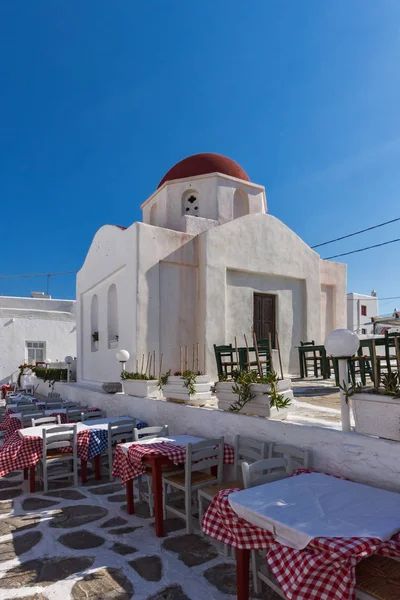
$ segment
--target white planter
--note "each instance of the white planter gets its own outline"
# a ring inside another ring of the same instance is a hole
[[[99,341],[94,341],[94,349],[97,351],[99,347]]]
[[[109,341],[109,349],[113,349],[118,348],[118,342],[119,344],[118,340],[114,339],[116,340],[113,340]]]
[[[158,387],[158,380],[128,380],[130,379],[122,381],[123,388],[125,393],[132,396],[143,397],[148,397],[153,398],[160,397],[160,393]]]
[[[182,401],[187,405],[196,406],[204,406],[208,401],[212,399],[211,388],[212,383],[209,376],[205,375],[200,375],[196,377],[196,383],[192,384],[195,390],[195,394],[189,395],[188,390],[185,386],[181,376],[169,376],[167,382],[163,387],[163,393],[166,398],[171,401],[175,400]]]
[[[359,433],[370,435],[396,441],[400,441],[400,398],[378,394],[368,393],[355,393],[351,398],[355,422],[356,431]]]
[[[242,414],[256,415],[273,419],[280,420],[286,419],[287,415],[291,408],[290,406],[278,410],[274,407],[270,408],[270,393],[271,389],[270,385],[264,384],[251,384],[250,388],[255,397],[245,405],[239,412]],[[218,407],[223,410],[228,411],[230,406],[237,401],[239,397],[232,390],[233,382],[217,382],[216,386],[216,390],[218,401]],[[277,387],[278,392],[283,394],[284,398],[293,400],[293,392],[291,389],[291,379],[279,380]]]

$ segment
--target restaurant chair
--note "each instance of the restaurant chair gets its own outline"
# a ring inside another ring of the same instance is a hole
[[[285,453],[283,457],[262,459],[251,464],[244,462],[242,464],[242,472],[244,485],[245,489],[261,485],[286,478],[293,474],[293,467],[291,457]]]
[[[356,600],[398,600],[400,597],[400,560],[378,555],[374,555],[361,560],[356,566]]]
[[[57,402],[46,402],[45,407],[48,410],[55,409],[59,409],[63,407],[63,405],[61,401]]]
[[[289,454],[284,454],[282,457],[265,459],[257,461],[250,465],[244,462],[242,464],[242,470],[244,485],[245,489],[250,488],[286,478],[293,474],[293,469],[292,460]],[[267,569],[267,575],[260,570],[260,564],[266,560],[260,561],[258,551],[254,550],[251,553],[251,565],[253,576],[253,584],[256,595],[261,592],[260,580],[271,587],[271,575],[269,569]],[[280,591],[280,596],[285,597]],[[265,552],[263,552],[263,557],[265,557]]]
[[[15,407],[14,412],[20,413],[35,412],[36,410],[36,408],[34,404],[32,403],[28,403],[30,404],[18,404],[16,408]]]
[[[39,425],[56,424],[61,425],[61,419],[60,415],[52,417],[53,416],[47,416],[36,418],[32,418],[31,421],[31,426],[34,427]]]
[[[149,507],[150,515],[152,518],[154,515],[154,504],[152,478],[152,468],[146,464],[146,472],[139,476],[137,480],[139,499],[147,503]],[[135,427],[134,432],[134,441],[142,441],[146,439],[161,437],[167,437],[169,434],[168,424],[163,426],[158,426],[146,427],[139,430]],[[162,465],[162,471],[171,471],[176,472],[178,469],[176,465]]]
[[[108,445],[107,452],[109,476],[110,480],[113,479],[112,475],[113,455],[115,450],[116,444],[134,441],[135,437],[135,433],[136,419],[132,418],[133,419],[125,419],[108,424]]]
[[[321,354],[312,348],[315,344],[314,339],[310,342],[300,342],[301,346],[308,349],[303,350],[303,360],[305,376],[307,379],[308,375],[308,368],[309,364],[313,369],[315,378],[319,377],[318,376],[318,370],[320,370],[322,378],[325,372],[326,366],[325,364],[326,358]]]
[[[86,421],[96,419],[103,418],[107,417],[105,411],[101,410],[97,410],[95,411],[81,411],[82,421]]]
[[[22,413],[21,416],[20,420],[21,424],[21,428],[31,427],[32,425],[32,419],[35,418],[40,418],[44,416],[44,412],[42,411],[32,411],[32,407],[30,413]]]
[[[73,423],[82,422],[82,414],[83,414],[80,408],[78,409],[71,409],[67,408],[66,412],[67,422],[69,423]]]
[[[77,429],[76,425],[68,425],[56,426],[42,431],[43,447],[43,453],[42,458],[39,462],[39,468],[40,476],[43,480],[44,492],[48,492],[48,485],[50,481],[62,478],[73,477],[74,486],[78,485],[77,434]],[[54,470],[54,474],[49,473]],[[68,468],[63,469],[64,465]]]
[[[218,492],[225,489],[238,488],[243,489],[243,484],[241,468],[242,461],[253,462],[267,457],[269,452],[268,443],[259,441],[245,436],[236,435],[234,442],[234,479],[229,481],[216,484],[205,487],[198,490],[199,520],[201,526],[204,512],[203,509],[203,502],[211,503]]]
[[[50,392],[47,397],[47,400],[51,402],[57,401],[61,401],[61,394],[56,392]]]
[[[184,519],[186,523],[186,531],[188,535],[193,532],[192,516],[192,497],[193,493],[198,491],[200,488],[222,483],[223,473],[224,437],[201,441],[195,444],[188,444],[186,448],[186,459],[183,473],[173,474],[164,473],[163,476],[164,518],[166,518],[168,511]],[[168,503],[167,488],[168,487],[184,492],[185,506],[184,512]],[[213,467],[217,467],[217,471],[216,475],[204,471]]]
[[[292,463],[292,467],[294,471],[298,469],[309,469],[311,462],[311,456],[310,451],[297,448],[293,446],[288,445],[276,444],[270,444],[269,453],[269,458],[273,458],[279,456],[289,455],[291,459]]]

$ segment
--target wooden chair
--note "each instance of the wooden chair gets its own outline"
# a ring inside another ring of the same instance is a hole
[[[151,517],[154,517],[154,504],[152,478],[152,470],[150,466],[146,466],[146,472],[137,478],[139,499],[147,503],[149,507]],[[140,429],[134,428],[134,441],[140,441],[160,437],[167,437],[169,434],[168,424],[163,426],[153,426]],[[169,471],[175,472],[179,469],[175,466],[163,465],[162,468],[163,472]]]
[[[251,438],[236,434],[234,442],[234,480],[219,483],[202,488],[198,490],[199,521],[201,525],[204,512],[203,509],[203,501],[210,503],[218,492],[225,489],[238,488],[243,489],[243,484],[241,470],[241,465],[243,461],[249,462],[253,462],[267,457],[269,452],[268,443],[255,440]]]
[[[244,462],[242,464],[242,475],[245,489],[286,478],[293,474],[293,468],[291,459],[289,455],[285,454],[283,457],[262,459],[251,464]]]
[[[133,419],[125,419],[108,424],[108,446],[107,451],[108,463],[109,477],[111,481],[113,479],[112,474],[113,455],[114,453],[116,444],[128,442],[135,440],[135,435],[136,419],[132,418]]]
[[[225,345],[214,345],[214,350],[217,367],[218,375],[218,379],[221,380],[232,375],[232,371],[240,369],[240,365],[237,360],[233,359],[236,357],[236,352],[232,345],[233,344]]]
[[[67,417],[67,421],[68,423],[72,423],[81,422],[82,420],[82,414],[84,414],[80,408],[74,409],[67,408],[67,412],[66,413]]]
[[[325,359],[321,354],[317,354],[316,350],[312,350],[315,345],[314,339],[310,342],[300,342],[301,347],[309,347],[312,354],[311,356],[307,356],[308,350],[303,352],[303,360],[305,375],[306,379],[308,376],[308,364],[311,364],[314,370],[314,375],[317,379],[318,375],[318,368],[321,372],[321,376],[323,376],[325,371],[324,363]]]
[[[293,471],[300,469],[310,469],[311,457],[309,450],[303,450],[290,445],[274,444],[270,444],[269,451],[269,458],[273,458],[277,457],[288,456],[290,457]]]
[[[43,480],[44,492],[48,492],[48,485],[49,481],[68,477],[73,477],[74,485],[77,486],[78,482],[77,440],[77,429],[76,425],[68,425],[70,424],[47,429],[43,429],[42,435],[43,443],[43,454],[42,458],[39,462],[40,474]],[[49,476],[49,469],[58,468],[54,475]],[[62,466],[68,466],[64,470]],[[72,460],[72,471],[70,466]]]
[[[186,448],[186,461],[183,473],[175,474],[163,474],[163,481],[164,507],[164,518],[166,518],[168,511],[184,519],[186,523],[186,531],[188,535],[193,532],[192,518],[192,495],[201,488],[216,484],[222,483],[223,471],[224,437],[201,441],[195,444],[188,444]],[[168,504],[167,491],[168,486],[184,493],[185,503],[185,510],[182,511],[173,506]],[[217,475],[209,474],[205,470],[213,467],[217,467]]]
[[[54,402],[46,402],[45,406],[47,410],[63,408],[63,405],[61,401],[56,401]]]
[[[32,418],[31,421],[31,426],[34,427],[39,425],[56,424],[61,425],[61,420],[60,415],[56,416],[57,417],[46,416],[38,418]]]
[[[61,401],[61,394],[56,392],[50,392],[47,397],[47,400],[50,402]]]
[[[360,561],[356,566],[356,596],[357,600],[398,600],[400,597],[400,561],[395,559],[378,555],[374,555]]]
[[[21,424],[21,428],[31,427],[32,425],[32,419],[40,418],[44,416],[44,412],[42,411],[38,411],[33,408],[29,413],[27,412],[21,414],[21,419],[20,417]]]

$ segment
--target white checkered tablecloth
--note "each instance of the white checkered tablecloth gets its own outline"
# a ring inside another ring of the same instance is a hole
[[[230,506],[228,495],[238,489],[222,490],[216,495],[204,516],[202,523],[202,529],[207,535],[235,548],[252,550],[257,549],[268,551],[267,560],[272,571],[288,600],[355,600],[355,566],[361,560],[372,554],[379,554],[392,557],[400,557],[400,532],[393,536],[391,540],[385,542],[372,538],[314,538],[304,550],[295,550],[275,542],[272,533],[254,526],[237,515]]]
[[[130,446],[126,454],[119,445],[117,445],[113,465],[113,469],[112,473],[114,477],[119,477],[124,484],[129,480],[134,478],[145,472],[147,466],[143,462],[143,457],[153,454],[161,454],[177,465],[185,463],[186,457],[186,446],[176,446],[171,443],[163,442],[156,442],[151,444],[134,444]],[[224,448],[224,464],[234,464],[234,448],[225,443]]]

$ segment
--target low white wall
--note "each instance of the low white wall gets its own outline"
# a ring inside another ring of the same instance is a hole
[[[400,443],[352,433],[348,433],[312,426],[281,422],[258,417],[239,415],[213,409],[191,407],[147,398],[139,398],[122,394],[113,395],[102,393],[99,387],[75,384],[57,383],[55,389],[66,399],[76,400],[106,410],[108,416],[130,415],[146,421],[151,425],[168,424],[171,435],[180,433],[211,437],[225,436],[227,442],[232,443],[237,433],[269,442],[283,443],[310,450],[312,455],[312,468],[383,488],[400,490]],[[46,396],[49,390],[48,384],[42,383],[38,391]]]

